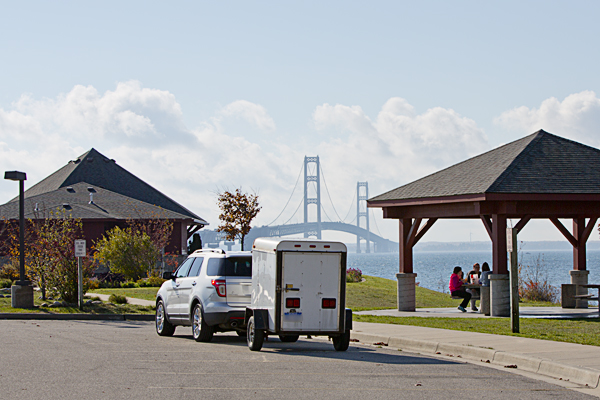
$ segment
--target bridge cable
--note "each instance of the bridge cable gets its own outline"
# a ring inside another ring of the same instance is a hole
[[[349,224],[348,222],[347,224],[351,225],[356,221],[357,217],[356,215],[351,222],[350,220]]]
[[[354,204],[355,206],[356,195],[357,194],[355,194],[352,201],[350,205],[349,211],[348,212],[343,220],[345,222],[353,208]]]
[[[378,228],[378,227],[373,211],[373,209],[370,209],[371,213],[372,219],[375,225],[375,227],[379,236],[383,237],[381,233]]]
[[[286,225],[295,215],[298,211],[300,207],[303,203],[304,202],[304,198],[302,198],[299,204],[294,213],[287,221],[282,224],[282,225]]]
[[[303,165],[300,170],[300,173],[299,173],[293,190],[284,207],[280,213],[271,223],[267,224],[267,226],[269,226],[273,224],[283,213],[291,200],[297,186],[304,167],[304,165]]]
[[[337,212],[337,210],[336,210],[332,200],[327,186],[326,181],[323,170],[323,168],[320,168],[320,171],[323,177],[323,183],[324,181],[326,191],[333,208],[334,211],[338,218],[340,222],[344,222],[343,221]],[[323,206],[322,209],[324,210]]]
[[[324,207],[322,205],[321,208],[323,212],[327,218],[327,220],[328,218],[330,222],[334,222],[329,216],[326,212]]]

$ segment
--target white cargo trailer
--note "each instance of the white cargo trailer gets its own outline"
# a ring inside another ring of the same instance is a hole
[[[259,238],[254,241],[252,252],[252,286],[251,305],[246,308],[247,339],[249,348],[254,351],[261,350],[265,336],[271,334],[278,335],[283,342],[296,342],[300,335],[327,335],[332,339],[335,349],[339,351],[347,351],[352,325],[352,311],[345,308],[346,280],[346,265],[347,249],[343,243],[317,240]]]

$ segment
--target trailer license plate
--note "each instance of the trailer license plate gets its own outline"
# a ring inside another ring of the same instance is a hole
[[[284,321],[289,322],[298,322],[302,321],[302,313],[292,309],[288,312],[284,312]]]

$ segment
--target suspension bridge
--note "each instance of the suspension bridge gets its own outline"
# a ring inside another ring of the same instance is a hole
[[[259,237],[279,237],[302,234],[304,238],[316,237],[321,240],[323,231],[335,231],[356,235],[356,252],[393,252],[398,250],[397,244],[382,237],[378,230],[375,219],[373,221],[378,234],[370,231],[370,214],[371,210],[367,208],[368,190],[368,182],[357,182],[355,197],[345,218],[341,218],[335,208],[325,180],[318,156],[312,157],[305,156],[303,165],[291,194],[283,209],[277,217],[268,225],[253,227],[245,239],[245,248],[249,248],[255,239]],[[200,234],[205,247],[217,247],[222,241],[230,249],[234,242],[227,242],[223,233],[212,230],[200,230]],[[277,224],[277,222],[287,209],[297,189],[302,172],[304,176],[303,195],[292,216],[282,223]],[[327,213],[321,200],[321,180],[335,215],[339,217],[337,221],[332,220]],[[303,211],[303,222],[297,222],[297,215],[301,207]],[[356,205],[356,212],[353,219],[346,222],[352,212],[354,204]],[[323,213],[327,220],[322,219]]]

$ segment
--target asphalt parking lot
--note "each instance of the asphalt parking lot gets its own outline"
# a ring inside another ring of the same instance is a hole
[[[270,338],[261,352],[249,352],[244,339],[232,333],[216,335],[211,343],[196,343],[191,336],[191,328],[178,327],[174,337],[166,338],[157,336],[152,322],[59,321],[17,321],[1,320],[0,325],[1,363],[0,382],[3,398],[30,399],[185,399],[190,398],[235,399],[311,399],[315,398],[338,399],[423,399],[446,399],[450,398],[473,399],[541,399],[556,398],[587,399],[591,396],[533,379],[499,370],[462,362],[444,360],[391,349],[352,343],[348,352],[335,352],[331,343],[321,339],[302,339],[294,344],[281,343],[277,338]]]

